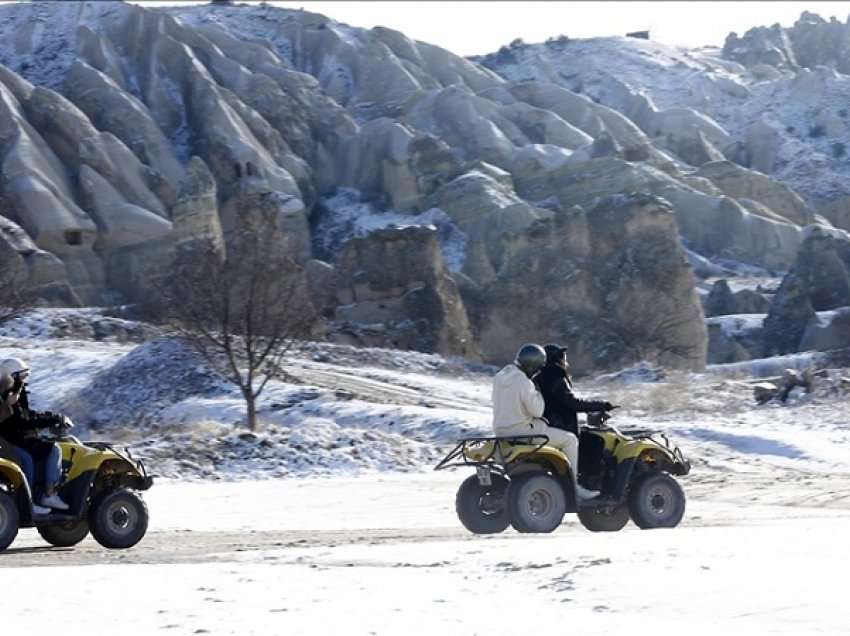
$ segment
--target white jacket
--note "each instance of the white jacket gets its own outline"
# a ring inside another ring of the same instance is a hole
[[[532,381],[514,364],[510,364],[502,369],[494,378],[492,394],[493,412],[493,427],[496,435],[526,435],[531,433],[533,427],[532,420],[542,417],[545,405],[543,397]]]

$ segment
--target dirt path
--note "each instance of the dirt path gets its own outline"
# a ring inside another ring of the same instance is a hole
[[[112,564],[155,564],[216,562],[240,560],[240,554],[297,548],[332,547],[358,544],[373,545],[420,542],[465,540],[473,538],[460,527],[415,530],[379,529],[359,531],[266,531],[232,532],[157,531],[149,533],[137,547],[125,551],[105,550],[90,537],[74,548],[54,548],[49,546],[33,531],[23,531],[12,547],[0,554],[0,567],[54,566]]]
[[[402,383],[403,376],[377,370],[366,370],[343,366],[332,367],[301,360],[294,360],[285,366],[284,370],[303,383],[334,391],[339,395],[382,404],[392,404],[478,410],[489,406],[474,401],[461,394],[441,395],[436,394],[432,385],[426,387]]]

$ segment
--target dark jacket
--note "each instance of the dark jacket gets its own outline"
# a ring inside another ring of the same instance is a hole
[[[573,393],[571,380],[565,371],[561,367],[554,365],[546,365],[534,379],[540,389],[545,401],[544,417],[548,420],[550,426],[571,432],[578,436],[579,432],[577,413],[603,411],[607,410],[608,406],[607,402],[601,401],[580,399]]]
[[[51,413],[41,413],[30,410],[27,391],[24,387],[16,404],[9,408],[5,403],[6,395],[2,395],[3,402],[0,406],[0,436],[13,445],[22,448],[32,455],[37,460],[48,454],[53,447],[53,443],[39,439],[36,434],[37,430],[51,426],[55,423],[56,417]]]

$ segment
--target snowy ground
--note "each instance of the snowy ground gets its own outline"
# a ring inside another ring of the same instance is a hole
[[[490,538],[467,536],[453,515],[453,495],[461,474],[441,474],[200,484],[161,483],[148,494],[153,529],[140,546],[125,553],[103,551],[89,539],[74,550],[47,549],[29,530],[0,560],[4,580],[16,582],[4,592],[4,629],[38,626],[39,633],[100,634],[119,626],[125,634],[434,634],[481,634],[504,630],[571,630],[600,635],[646,622],[692,633],[845,634],[847,621],[844,587],[839,578],[839,565],[850,558],[850,546],[842,539],[850,522],[850,505],[827,510],[812,502],[789,506],[764,503],[759,490],[731,490],[722,503],[708,494],[693,494],[683,526],[673,530],[641,531],[631,525],[616,535],[585,532],[569,515],[563,527],[552,535],[530,536],[509,532]],[[73,622],[63,613],[45,611],[45,589],[60,590],[63,605],[79,609]],[[832,481],[835,498],[850,496],[850,479]]]
[[[580,391],[619,403],[617,423],[665,430],[695,464],[692,474],[682,479],[690,503],[683,524],[675,530],[641,531],[631,525],[613,536],[588,533],[569,515],[557,533],[541,537],[507,533],[487,538],[468,536],[454,516],[454,494],[465,473],[430,473],[436,457],[463,433],[488,428],[489,370],[428,355],[312,345],[301,350],[288,369],[298,383],[276,383],[262,406],[263,430],[251,435],[233,425],[243,416],[239,402],[229,389],[212,382],[172,343],[95,342],[53,332],[54,315],[39,316],[43,328],[9,332],[0,341],[0,357],[19,354],[33,365],[32,395],[40,407],[71,405],[79,410],[82,431],[131,443],[162,478],[146,496],[152,517],[149,534],[139,546],[127,552],[107,552],[88,539],[74,550],[49,549],[33,531],[23,531],[11,549],[0,556],[4,582],[4,628],[75,634],[127,633],[216,634],[481,634],[495,631],[572,630],[593,634],[649,623],[653,629],[687,629],[689,633],[845,634],[848,616],[838,569],[850,556],[844,536],[850,524],[850,421],[847,396],[821,391],[813,396],[794,395],[787,406],[753,404],[750,380],[815,357],[711,367],[705,375],[669,375],[661,382],[637,382],[640,372],[579,382]],[[145,411],[136,421],[109,422],[109,412],[126,414],[135,409]],[[74,622],[58,610],[57,599],[76,610]],[[82,398],[95,387],[102,407]],[[140,395],[120,393],[122,381]]]

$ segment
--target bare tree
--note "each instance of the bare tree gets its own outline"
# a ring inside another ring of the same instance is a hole
[[[225,248],[210,242],[200,242],[179,250],[168,278],[161,286],[163,316],[168,326],[182,337],[221,375],[239,388],[247,406],[247,426],[253,431],[257,425],[257,400],[271,379],[282,374],[282,366],[289,351],[297,340],[308,335],[316,317],[309,299],[301,268],[285,255],[280,235],[273,231],[263,233],[241,228],[238,234],[230,237]]]
[[[674,314],[665,314],[654,320],[617,321],[606,318],[600,319],[600,323],[606,327],[609,335],[619,348],[629,352],[629,357],[635,360],[644,360],[660,363],[674,359],[685,361],[690,360],[699,354],[700,347],[696,342],[684,341],[678,333],[689,324],[690,318]]]
[[[37,295],[28,283],[28,276],[25,264],[17,253],[0,255],[0,326],[22,315],[34,307]]]

